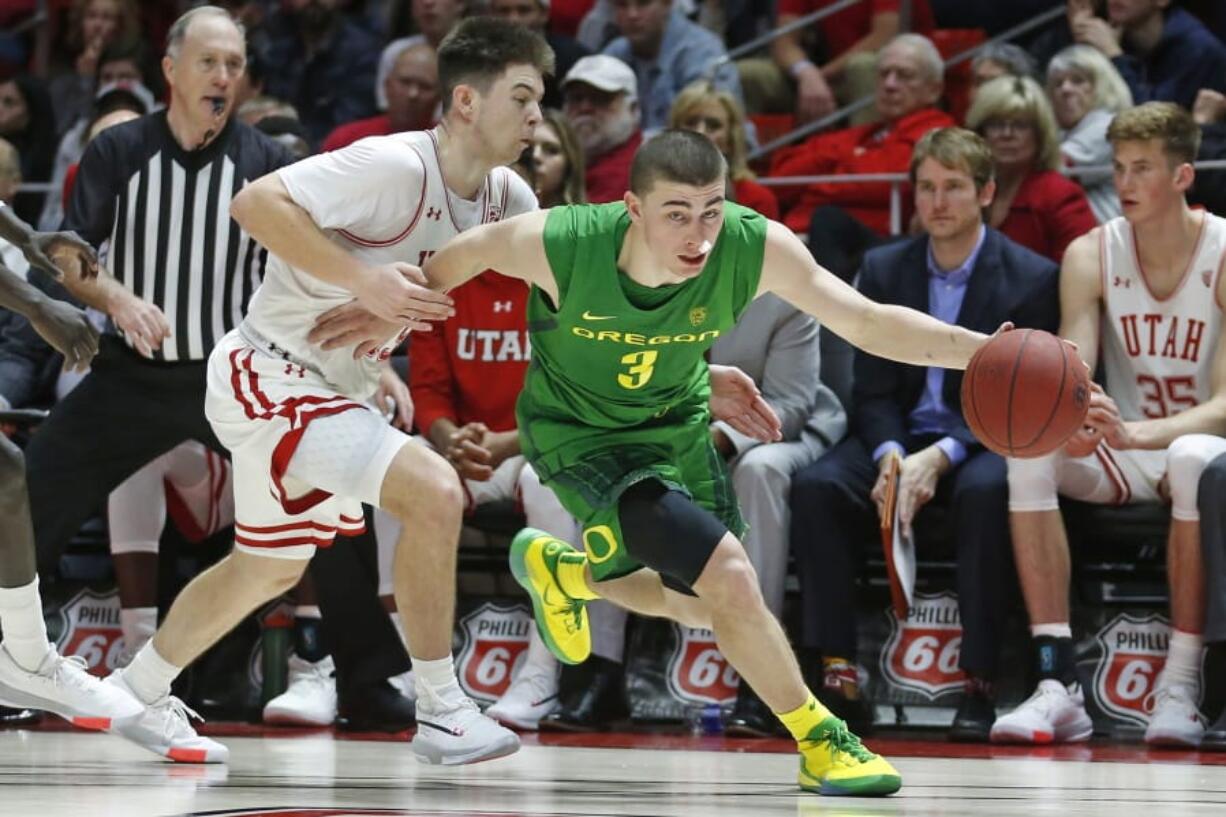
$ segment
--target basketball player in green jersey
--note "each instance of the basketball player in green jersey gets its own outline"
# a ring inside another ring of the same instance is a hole
[[[873,303],[818,265],[790,229],[725,200],[726,165],[705,136],[669,129],[644,145],[635,156],[624,204],[558,207],[463,232],[432,257],[423,270],[434,288],[451,289],[489,268],[531,284],[528,319],[534,355],[517,408],[522,450],[547,485],[582,523],[586,555],[539,531],[525,530],[512,542],[512,570],[531,595],[541,635],[562,662],[578,663],[591,651],[584,603],[602,596],[640,613],[713,629],[722,653],[785,724],[800,746],[800,787],[829,795],[887,795],[900,789],[901,777],[887,761],[865,748],[807,689],[783,630],[764,604],[753,569],[738,538],[744,531],[728,475],[708,436],[711,387],[704,353],[757,295],[770,290],[818,318],[823,325],[873,354],[917,365],[963,368],[987,336],[946,324],[917,311]],[[764,402],[741,400],[750,427]],[[338,334],[337,326],[314,337]]]

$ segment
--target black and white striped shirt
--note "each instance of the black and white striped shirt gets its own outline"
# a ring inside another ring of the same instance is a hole
[[[231,119],[218,137],[202,150],[187,152],[173,139],[164,110],[105,130],[88,147],[82,159],[65,218],[65,228],[74,230],[97,248],[107,241],[106,267],[126,288],[162,309],[174,333],[153,356],[162,361],[198,361],[206,358],[216,342],[241,321],[249,300],[262,279],[267,253],[229,217],[230,200],[245,184],[293,161],[287,149],[254,129]]]

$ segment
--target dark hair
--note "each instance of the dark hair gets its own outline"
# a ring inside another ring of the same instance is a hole
[[[630,190],[637,196],[644,196],[659,179],[692,186],[704,186],[725,178],[727,173],[726,160],[712,142],[705,136],[694,131],[670,128],[662,131],[639,148],[635,154],[630,171]]]
[[[523,64],[532,65],[543,75],[552,75],[554,68],[554,53],[542,36],[524,26],[510,23],[498,18],[484,16],[464,19],[441,41],[437,55],[440,93],[443,113],[449,112],[454,90],[460,84],[472,85],[483,92],[511,65]]]

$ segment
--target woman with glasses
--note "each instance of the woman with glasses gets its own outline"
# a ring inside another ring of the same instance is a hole
[[[1107,129],[1115,114],[1132,106],[1132,95],[1125,81],[1109,60],[1097,49],[1084,45],[1073,45],[1057,53],[1047,68],[1047,91],[1060,132],[1060,151],[1066,166],[1075,169],[1106,166],[1106,170],[1090,174],[1078,173],[1074,177],[1085,190],[1091,208],[1099,222],[1103,223],[1122,214],[1111,170],[1112,148],[1106,137]]]
[[[992,80],[982,86],[967,117],[967,126],[983,136],[992,150],[998,191],[986,214],[989,224],[1010,238],[1040,254],[1060,262],[1068,243],[1096,226],[1097,222],[1082,187],[1057,172],[1061,159],[1059,138],[1054,114],[1042,88],[1032,79],[1007,76]]]

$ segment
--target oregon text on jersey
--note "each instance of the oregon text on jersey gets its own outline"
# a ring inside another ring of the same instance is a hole
[[[600,342],[605,341],[640,346],[652,346],[673,343],[699,343],[718,338],[720,334],[720,330],[709,330],[698,333],[682,333],[671,335],[654,335],[650,336],[639,333],[610,330],[595,331],[581,326],[573,326],[571,330],[572,334],[579,337]]]

